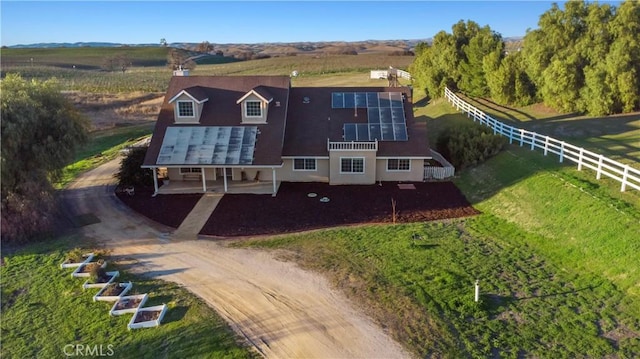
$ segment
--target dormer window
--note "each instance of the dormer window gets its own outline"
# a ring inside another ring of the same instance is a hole
[[[169,104],[174,104],[174,114],[176,123],[198,123],[205,104],[209,99],[207,95],[206,89],[198,86],[190,87],[179,92],[168,101]]]
[[[193,101],[178,101],[177,103],[177,107],[178,117],[192,118],[195,117],[194,105]]]
[[[262,117],[262,112],[261,107],[262,103],[259,101],[245,101],[245,113],[246,117]]]
[[[252,89],[239,99],[238,99],[236,103],[241,105],[242,123],[249,123],[254,124],[263,123],[267,123],[269,104],[273,101],[273,97],[268,90],[264,86],[259,86]]]

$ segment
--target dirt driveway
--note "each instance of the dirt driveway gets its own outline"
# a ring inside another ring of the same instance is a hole
[[[65,191],[64,196],[71,214],[83,217],[87,223],[98,222],[82,227],[83,233],[110,248],[116,259],[133,263],[128,270],[178,283],[203,299],[228,321],[237,333],[244,337],[262,355],[269,358],[398,358],[411,356],[392,340],[368,318],[356,311],[345,297],[332,289],[323,277],[300,269],[292,263],[277,261],[271,253],[248,249],[233,249],[212,241],[193,241],[173,242],[166,239],[171,230],[136,214],[120,202],[113,194],[113,174],[117,169],[119,161],[113,161],[83,175]]]

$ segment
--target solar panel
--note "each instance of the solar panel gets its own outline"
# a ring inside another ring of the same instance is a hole
[[[367,94],[363,92],[356,92],[355,95],[355,104],[357,108],[367,108]]]
[[[406,124],[395,124],[393,125],[394,131],[394,135],[397,141],[407,141],[408,139]]]
[[[357,123],[346,123],[343,127],[344,132],[343,137],[345,141],[371,141],[375,140],[386,141],[406,141],[408,140],[403,102],[403,97],[401,92],[336,92],[332,94],[332,108],[339,109],[367,108],[367,124]]]
[[[367,102],[367,107],[370,108],[375,108],[379,107],[378,97],[378,93],[374,92],[368,92],[367,94],[366,92]]]
[[[357,129],[357,139],[363,141],[368,141],[370,136],[369,135],[369,131],[368,124],[357,124],[356,131]]]
[[[347,123],[345,124],[344,125],[344,140],[347,141],[357,141],[357,124],[351,123]]]
[[[332,108],[345,108],[344,103],[344,93],[332,93]]]
[[[166,131],[156,164],[173,165],[200,164],[252,164],[257,132],[257,126],[194,126],[192,127],[168,127]]]

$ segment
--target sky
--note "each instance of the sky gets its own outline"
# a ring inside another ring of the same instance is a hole
[[[427,39],[442,30],[451,32],[451,26],[460,20],[472,20],[482,26],[487,25],[504,37],[524,36],[527,29],[535,29],[540,15],[551,8],[552,2],[544,1],[307,1],[199,1],[193,2],[169,1],[13,1],[1,0],[0,5],[0,43],[4,46],[23,44],[61,42],[109,42],[129,44],[158,43],[163,38],[170,42],[251,43],[275,42],[393,40]]]

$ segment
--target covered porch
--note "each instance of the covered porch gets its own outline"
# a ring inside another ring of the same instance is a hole
[[[276,178],[276,167],[267,168],[223,167],[206,167],[172,167],[168,168],[156,167],[151,167],[154,181],[154,189],[156,194],[195,193],[237,193],[260,194],[271,194],[275,196],[281,183]],[[162,182],[158,178],[164,178]],[[168,178],[171,172],[171,179]]]
[[[162,184],[156,191],[157,194],[178,194],[201,193],[210,193],[249,194],[271,194],[275,196],[280,185],[281,181],[270,182],[272,181],[228,181],[225,191],[225,182],[221,179],[216,180],[206,180],[203,187],[203,182],[199,181],[187,181],[177,180]]]

